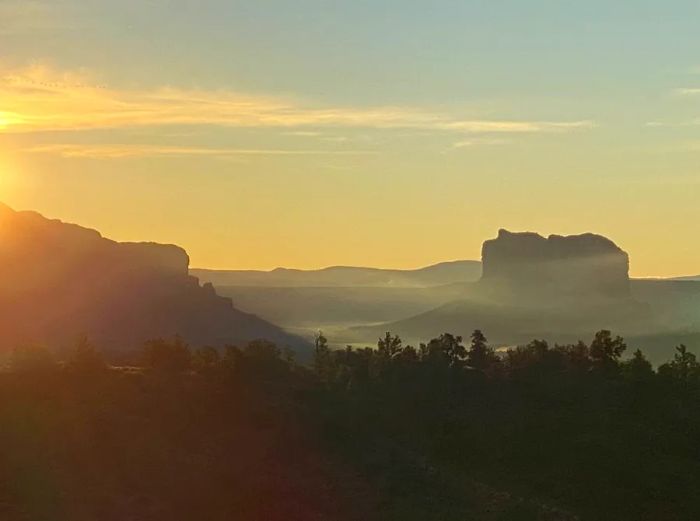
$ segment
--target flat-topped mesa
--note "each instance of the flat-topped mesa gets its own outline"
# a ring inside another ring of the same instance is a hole
[[[39,344],[55,347],[68,345],[81,335],[86,335],[102,347],[109,349],[131,349],[148,339],[179,334],[195,345],[219,345],[242,343],[258,338],[265,338],[286,345],[306,347],[305,343],[259,318],[237,310],[230,299],[218,296],[212,285],[201,285],[197,279],[189,274],[189,255],[179,246],[150,243],[121,243],[105,238],[95,230],[46,218],[35,212],[16,212],[0,202],[0,351],[20,345]]]
[[[21,291],[43,285],[53,287],[67,283],[73,287],[81,282],[93,283],[95,279],[111,279],[111,285],[116,286],[132,281],[138,283],[144,280],[182,278],[188,278],[189,257],[186,251],[178,246],[153,243],[121,243],[105,238],[98,231],[57,220],[48,219],[35,212],[24,211],[16,212],[3,204],[0,208],[0,289],[13,289]]]
[[[494,295],[506,297],[549,298],[554,296],[591,298],[596,297],[608,297],[617,298],[629,296],[629,259],[627,254],[610,240],[600,235],[588,234],[569,236],[551,235],[547,238],[532,232],[516,233],[501,229],[496,239],[485,241],[482,250],[483,273],[481,281],[482,287]]]
[[[189,256],[185,250],[179,246],[173,245],[153,243],[120,243],[120,246],[123,262],[133,265],[139,265],[146,269],[150,268],[158,270],[161,274],[168,274],[172,276],[188,276],[189,272]]]

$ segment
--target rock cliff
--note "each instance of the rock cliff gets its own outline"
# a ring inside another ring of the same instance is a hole
[[[194,345],[239,343],[258,338],[264,338],[303,349],[304,341],[257,317],[237,310],[229,299],[218,296],[211,285],[201,286],[198,280],[188,274],[189,258],[185,250],[176,246],[151,243],[120,243],[102,237],[97,231],[45,218],[35,212],[17,212],[0,204],[0,349],[10,349],[21,343],[39,343],[51,346],[67,345],[83,334],[107,349],[132,349],[149,338],[179,334]]]
[[[495,294],[510,298],[524,297],[528,298],[575,297],[579,298],[602,297],[620,298],[629,296],[629,259],[627,254],[610,240],[599,235],[589,234],[570,236],[551,235],[547,238],[535,233],[513,233],[506,230],[500,230],[497,238],[484,242],[482,250],[483,273],[480,285]]]

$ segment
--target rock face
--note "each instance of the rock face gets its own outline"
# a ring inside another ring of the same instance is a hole
[[[51,346],[60,346],[74,342],[79,335],[86,335],[102,347],[114,349],[132,349],[147,339],[179,334],[194,345],[239,343],[258,338],[266,338],[287,346],[304,347],[304,341],[257,317],[235,309],[229,299],[218,296],[211,285],[200,286],[199,281],[188,273],[189,257],[183,249],[176,246],[151,243],[119,243],[102,237],[97,231],[45,218],[35,212],[16,212],[0,203],[0,350],[9,349],[23,343],[39,343]]]
[[[466,337],[475,329],[482,329],[495,345],[510,346],[528,342],[534,338],[544,338],[551,342],[574,342],[591,337],[599,329],[609,329],[623,335],[646,335],[660,330],[657,318],[648,304],[635,299],[628,276],[628,255],[606,237],[590,234],[564,237],[553,235],[546,238],[534,233],[515,233],[500,229],[497,239],[485,241],[482,252],[483,272],[481,280],[466,291],[462,298],[405,320],[368,328],[368,332],[375,335],[380,331],[398,331],[407,342],[423,341],[447,330]]]
[[[497,238],[484,242],[482,252],[483,271],[481,285],[493,294],[510,298],[525,297],[530,299],[560,297],[586,298],[599,297],[624,298],[629,297],[629,259],[627,254],[607,238],[592,234],[569,236],[550,235],[546,238],[534,233],[513,233],[506,230],[500,230]]]

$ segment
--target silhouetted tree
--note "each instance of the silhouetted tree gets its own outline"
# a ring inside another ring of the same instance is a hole
[[[225,345],[223,355],[221,362],[222,367],[226,369],[230,373],[234,373],[239,370],[241,365],[241,361],[244,356],[242,350],[238,347],[234,345]]]
[[[419,356],[418,352],[415,347],[411,345],[406,345],[401,351],[395,358],[404,364],[411,364],[415,363],[419,361]]]
[[[204,346],[195,350],[192,356],[192,365],[193,369],[199,372],[207,372],[216,368],[221,361],[221,357],[218,350],[216,348],[209,346]]]
[[[386,332],[385,336],[379,339],[377,345],[377,352],[380,358],[387,359],[387,360],[392,359],[401,354],[403,350],[402,341],[399,336],[392,336],[391,332]]]
[[[261,340],[254,340],[250,342],[245,346],[244,353],[248,357],[260,360],[269,361],[280,359],[281,352],[278,346],[274,343],[270,341],[259,339]]]
[[[448,333],[444,333],[437,338],[431,340],[426,344],[421,344],[420,349],[421,355],[421,359],[435,365],[443,365],[449,367],[462,367],[467,356],[467,352],[465,347],[462,343],[462,337],[453,335]]]
[[[638,349],[633,352],[633,357],[623,363],[623,374],[630,380],[636,382],[647,382],[654,378],[654,371],[650,362],[646,359],[641,350]]]
[[[535,340],[524,346],[518,346],[513,349],[509,349],[506,353],[505,360],[508,370],[513,371],[524,370],[539,363],[549,351],[549,346],[547,342],[543,340]]]
[[[176,373],[185,371],[190,368],[191,360],[191,354],[188,346],[181,337],[177,336],[172,342],[162,339],[155,339],[147,342],[144,347],[142,355],[144,366],[155,371],[165,373]]]
[[[506,352],[503,360],[506,372],[513,379],[523,379],[535,382],[539,385],[548,383],[567,370],[569,364],[567,360],[568,352],[560,346],[551,349],[545,340],[534,340],[524,346],[519,346]]]
[[[682,344],[676,347],[676,352],[672,361],[659,367],[659,374],[664,377],[672,379],[681,383],[686,386],[692,383],[698,383],[700,380],[700,367],[694,354],[690,352],[684,344]]]
[[[274,385],[279,382],[283,381],[283,376],[289,372],[289,365],[286,361],[282,359],[282,351],[275,343],[267,340],[255,340],[248,343],[242,351],[242,356],[240,359],[238,374],[246,378],[259,378],[268,384]]]
[[[87,337],[81,337],[69,353],[66,362],[66,369],[84,374],[96,373],[106,369],[107,366],[102,355],[89,341]]]
[[[229,345],[221,358],[214,348],[196,349],[190,360],[198,375],[189,372],[190,351],[181,339],[151,341],[144,349],[143,366],[168,373],[168,378],[152,378],[130,368],[99,373],[108,386],[69,385],[80,380],[78,371],[51,371],[56,366],[47,350],[30,349],[13,354],[13,371],[0,371],[0,456],[10,475],[26,480],[22,472],[47,460],[51,473],[70,478],[69,487],[60,490],[60,507],[74,505],[72,519],[123,518],[124,510],[114,510],[114,468],[134,491],[172,509],[166,519],[230,519],[285,519],[289,495],[278,498],[259,491],[275,490],[281,472],[301,479],[296,495],[319,487],[306,484],[310,472],[322,465],[318,483],[324,483],[337,466],[317,463],[319,456],[341,464],[337,484],[356,474],[367,487],[352,483],[348,499],[381,503],[380,519],[613,519],[617,520],[700,519],[700,473],[696,470],[697,437],[700,432],[700,364],[684,345],[679,346],[672,361],[659,368],[659,378],[640,350],[621,362],[625,341],[601,330],[590,344],[553,345],[538,339],[497,356],[480,331],[475,331],[467,348],[460,337],[446,333],[415,349],[388,333],[373,347],[332,350],[321,333],[315,341],[314,371],[299,366],[290,372],[290,356],[271,342],[253,341],[242,349]],[[1,494],[0,509],[20,500],[23,512],[40,502],[47,513],[59,503],[30,486],[21,494]],[[78,343],[66,367],[92,366],[93,349],[87,341]],[[240,515],[241,505],[249,498],[264,498],[265,515]],[[280,502],[280,515],[269,516],[269,502]],[[333,499],[348,500],[341,485],[333,490]],[[482,474],[489,481],[475,487],[464,487]],[[323,511],[313,519],[344,519]],[[242,462],[243,472],[231,470],[230,461]],[[371,519],[348,513],[347,519]],[[42,366],[45,373],[26,373]]]
[[[372,358],[370,367],[372,375],[376,378],[382,378],[389,372],[398,367],[393,363],[397,357],[403,352],[402,340],[397,336],[393,336],[390,332],[386,332],[385,336],[378,339],[377,348]]]
[[[468,366],[481,371],[485,371],[497,364],[499,360],[492,348],[488,346],[486,338],[482,331],[477,329],[471,334],[471,342],[469,350],[466,356]]]
[[[332,359],[330,350],[327,339],[320,330],[314,340],[314,356],[313,363],[316,374],[320,377],[321,381],[330,382],[332,378]]]
[[[587,344],[582,341],[579,341],[575,344],[562,346],[558,345],[553,349],[562,354],[564,358],[567,370],[580,374],[587,372],[590,369],[592,362],[590,355],[590,350]]]
[[[589,349],[589,355],[594,365],[598,367],[607,368],[618,367],[618,361],[626,349],[626,345],[623,338],[619,336],[613,337],[611,331],[607,330],[600,330],[595,335]]]

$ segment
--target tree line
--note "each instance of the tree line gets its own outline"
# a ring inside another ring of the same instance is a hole
[[[417,347],[405,345],[399,336],[388,332],[377,341],[376,347],[332,349],[322,331],[315,336],[312,363],[308,366],[297,365],[295,352],[290,347],[281,347],[267,340],[254,340],[241,347],[228,345],[221,349],[209,346],[191,348],[180,335],[170,339],[158,338],[146,342],[139,351],[126,358],[127,364],[159,373],[210,372],[218,368],[231,368],[254,361],[260,368],[268,365],[310,372],[324,385],[350,388],[373,380],[378,381],[417,371],[439,371],[498,380],[538,379],[545,375],[563,374],[572,377],[585,375],[623,378],[629,382],[650,383],[655,380],[689,390],[700,385],[700,365],[695,355],[683,344],[676,347],[672,359],[655,370],[640,349],[635,350],[627,360],[622,358],[628,347],[623,338],[607,330],[598,330],[590,343],[558,344],[551,345],[545,340],[537,340],[498,352],[490,346],[482,330],[475,330],[466,343],[461,336],[445,333]],[[109,369],[108,357],[85,337],[80,337],[73,347],[58,354],[42,346],[34,345],[15,348],[10,355],[8,367],[14,371],[48,371],[60,368],[80,373]]]
[[[205,514],[212,519],[233,515],[238,504],[265,518],[264,509],[274,505],[283,519],[291,497],[269,497],[259,490],[279,473],[294,475],[297,483],[309,485],[293,493],[307,501],[298,518],[368,519],[601,520],[665,520],[698,519],[700,510],[700,367],[695,356],[683,345],[676,347],[672,359],[655,369],[638,349],[626,358],[626,340],[604,329],[594,334],[590,341],[561,345],[539,340],[497,352],[478,329],[467,339],[447,333],[413,347],[390,332],[378,339],[376,347],[332,349],[323,333],[316,335],[311,363],[298,364],[292,351],[262,339],[238,346],[192,348],[181,338],[152,340],[117,366],[85,338],[59,355],[38,347],[15,349],[0,379],[0,418],[17,436],[2,439],[0,457],[33,439],[13,405],[22,396],[22,410],[36,410],[37,432],[55,432],[70,440],[78,422],[81,435],[74,448],[79,462],[96,464],[102,476],[111,476],[118,461],[101,468],[117,449],[132,465],[123,477],[155,505],[161,505],[171,519]],[[315,466],[293,460],[310,448],[334,470],[320,479]],[[105,423],[116,438],[100,456],[85,456],[85,438],[100,447]],[[198,487],[187,475],[197,475],[210,488],[185,504],[177,487]],[[275,453],[275,461],[293,461],[275,471],[251,455]],[[217,482],[249,458],[246,475]],[[98,478],[100,498],[109,497],[113,479]],[[332,493],[317,490],[323,480],[337,483]],[[161,488],[139,476],[155,472]],[[39,505],[46,500],[29,495],[26,504]],[[232,442],[245,428],[246,442]],[[168,446],[167,457],[153,461]],[[176,473],[173,464],[189,471]],[[82,519],[73,510],[69,519]]]

